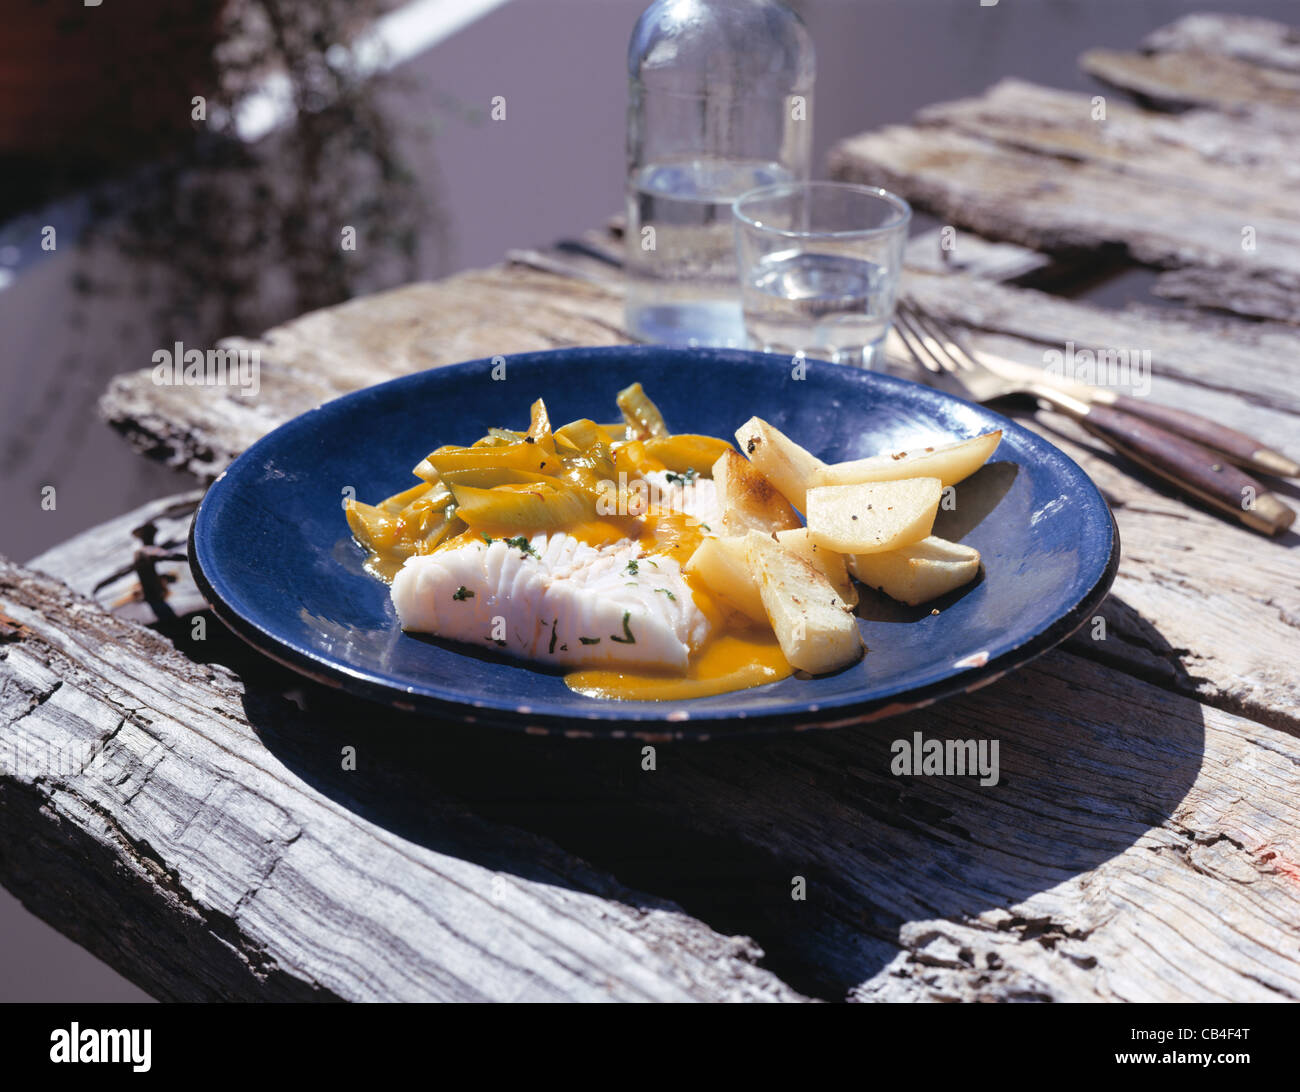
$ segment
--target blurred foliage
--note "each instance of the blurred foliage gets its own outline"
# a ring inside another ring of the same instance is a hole
[[[180,338],[196,345],[234,334],[253,335],[291,316],[412,278],[421,241],[441,244],[442,217],[401,160],[391,107],[383,101],[396,82],[391,75],[360,70],[349,44],[391,4],[376,0],[231,0],[225,5],[215,48],[215,82],[206,98],[206,120],[193,121],[194,135],[179,150],[97,190],[88,244],[105,242],[126,262],[127,284],[116,267],[107,278],[94,273],[98,263],[88,262],[75,275],[93,296],[132,294],[147,307],[161,345]],[[239,109],[271,79],[291,106],[285,123],[260,139],[245,142],[236,131]],[[355,250],[343,249],[343,231],[355,229]],[[176,107],[191,111],[189,94]]]

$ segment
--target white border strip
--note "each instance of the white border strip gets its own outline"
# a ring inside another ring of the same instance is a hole
[[[329,60],[340,65],[350,62],[357,74],[364,78],[403,64],[445,40],[510,0],[412,0],[400,8],[380,18],[350,46],[334,45],[327,53]],[[257,140],[293,119],[291,88],[287,76],[274,73],[235,107],[235,126],[240,139],[251,142]]]
[[[509,0],[413,0],[375,22],[375,26],[358,40],[353,52],[364,71],[377,71],[379,66],[389,68],[407,61],[455,34],[470,24],[505,4]],[[368,67],[367,62],[373,63],[375,67]]]

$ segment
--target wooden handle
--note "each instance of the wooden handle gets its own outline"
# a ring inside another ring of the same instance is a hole
[[[1142,419],[1108,406],[1093,403],[1078,419],[1083,426],[1117,451],[1212,506],[1235,517],[1251,528],[1269,534],[1279,534],[1293,522],[1295,513],[1265,489],[1261,483],[1227,461],[1224,456]]]
[[[1114,408],[1158,425],[1167,431],[1175,433],[1226,455],[1230,460],[1255,471],[1285,477],[1300,477],[1300,464],[1277,452],[1271,450],[1257,440],[1243,433],[1196,414],[1128,395],[1119,394],[1107,403]]]

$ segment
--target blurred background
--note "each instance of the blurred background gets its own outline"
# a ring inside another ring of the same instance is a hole
[[[113,375],[149,366],[152,352],[177,341],[204,348],[229,335],[253,335],[301,313],[378,289],[494,263],[510,248],[544,245],[601,224],[623,204],[627,37],[646,0],[139,0],[9,0],[0,41],[0,514],[0,552],[19,561],[148,500],[193,487],[193,480],[138,456],[96,416],[95,404]],[[1297,0],[997,0],[789,0],[809,25],[818,53],[814,164],[842,137],[905,118],[928,103],[975,94],[1008,75],[1076,91],[1096,88],[1074,62],[1089,47],[1133,48],[1144,35],[1190,11],[1214,9],[1296,22]],[[27,912],[0,888],[0,1000],[147,1000],[146,995]],[[1145,293],[1145,274],[1136,271],[1098,290],[1115,302]],[[356,250],[339,247],[343,225],[356,228]],[[42,510],[41,489],[57,488],[57,509]],[[503,121],[490,117],[496,95],[507,102]]]

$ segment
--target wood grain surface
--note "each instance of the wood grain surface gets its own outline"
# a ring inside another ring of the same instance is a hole
[[[1101,87],[1097,96],[1061,91],[1006,79],[977,98],[927,107],[908,125],[891,126],[840,141],[830,153],[831,177],[886,186],[948,223],[1045,252],[1114,254],[1169,271],[1156,288],[1161,295],[1248,315],[1292,321],[1300,319],[1300,218],[1295,199],[1300,179],[1293,150],[1297,138],[1300,73],[1262,67],[1217,52],[1121,53],[1094,51],[1083,58],[1084,68],[1112,83],[1163,103],[1201,107],[1176,115],[1130,105]]]
[[[501,819],[546,831],[619,877],[677,900],[721,932],[744,931],[792,989],[821,998],[1285,998],[1296,991],[1289,951],[1281,940],[1292,911],[1254,907],[1234,886],[1283,902],[1294,896],[1289,758],[1270,766],[1268,791],[1237,782],[1278,746],[1291,755],[1300,721],[1292,663],[1300,650],[1300,559],[1294,534],[1268,541],[1183,502],[1134,474],[1066,419],[1008,407],[1080,461],[1106,492],[1127,545],[1114,593],[1102,609],[1103,639],[1089,624],[1059,653],[976,696],[872,730],[758,749],[766,757],[761,779],[750,770],[756,760],[733,748],[715,758],[689,753],[691,768],[703,765],[711,781],[685,781],[680,759],[644,801],[637,779],[638,754],[596,759],[532,742],[478,771],[462,740],[441,751],[456,749],[457,785],[477,782],[475,813],[498,808]],[[1281,324],[1243,323],[1197,312],[1109,312],[966,273],[912,272],[909,290],[929,311],[963,324],[969,342],[1030,363],[1071,339],[1077,346],[1129,345],[1151,349],[1151,396],[1203,410],[1285,447],[1297,431],[1300,405],[1286,380],[1300,332]],[[1030,813],[1046,800],[1070,800],[1067,822],[1105,828],[1110,848],[1071,877],[1062,860],[1083,859],[1088,830],[1055,828],[1025,854],[1033,864],[994,856],[944,832],[949,819],[983,846],[1012,844],[1043,817],[1024,812],[1020,776],[988,790],[957,781],[901,784],[888,773],[889,742],[915,731],[955,738],[996,736],[1034,784]],[[418,286],[369,302],[403,316],[439,314],[471,288],[484,311],[508,312],[521,297],[556,314],[574,284],[585,308],[617,328],[621,299],[617,287],[518,267],[479,272],[452,284]],[[351,323],[310,321],[268,337],[264,388],[290,414],[302,405],[294,388],[301,366],[279,388],[274,353],[291,345],[291,360],[354,358],[374,335],[373,313]],[[808,875],[813,862],[829,903],[804,919],[786,887],[795,875]],[[1277,810],[1219,830],[1208,818],[1231,796]],[[1124,802],[1167,792],[1168,815],[1148,818],[1141,836]],[[1213,902],[1209,916],[1227,914],[1223,926],[1192,926],[1192,902]],[[392,323],[404,346],[425,345],[422,322]],[[591,798],[581,782],[615,783],[589,810],[562,801]],[[632,872],[628,857],[667,857],[677,866]],[[263,424],[231,412],[224,427],[251,436]],[[408,347],[382,353],[387,367],[417,366]],[[490,353],[500,328],[452,354]],[[543,765],[559,780],[551,789],[524,787]],[[315,330],[329,330],[330,351],[313,350]],[[1248,376],[1234,391],[1216,381],[1221,374]],[[722,882],[729,860],[743,862],[741,877]],[[917,874],[881,861],[928,862]],[[1239,961],[1244,936],[1259,946]],[[526,807],[509,796],[543,794]],[[173,419],[194,433],[193,413]],[[1256,963],[1275,967],[1260,985]]]
[[[1182,696],[1167,673],[1132,670],[1121,650],[1090,635],[974,695],[873,727],[735,744],[661,747],[649,772],[640,746],[510,737],[401,717],[293,678],[220,633],[193,641],[187,620],[167,640],[83,599],[55,579],[8,566],[0,570],[0,685],[9,740],[35,755],[0,782],[6,884],[31,906],[159,997],[548,998],[1051,1000],[1300,999],[1300,973],[1293,926],[1300,904],[1293,793],[1300,743],[1292,725],[1271,726]],[[997,739],[1000,782],[892,775],[892,740]],[[1168,667],[1179,659],[1158,631],[1117,596],[1105,615]],[[100,556],[133,548],[121,529],[101,537]],[[356,770],[342,768],[343,748],[356,747]],[[79,761],[57,769],[49,747]],[[808,897],[790,898],[799,877]]]
[[[32,909],[160,998],[771,1000],[1300,1000],[1300,697],[1300,535],[1266,539],[1183,501],[1123,463],[1069,420],[1011,400],[998,405],[1075,457],[1111,501],[1125,550],[1111,597],[1065,646],[977,693],[870,727],[754,741],[662,746],[508,737],[386,712],[298,678],[248,650],[204,611],[184,568],[185,528],[198,494],[159,500],[0,575],[0,880]],[[1006,80],[978,99],[933,106],[913,122],[843,141],[833,156],[836,173],[891,185],[959,230],[912,243],[907,290],[922,308],[960,327],[969,345],[1038,366],[1083,350],[1126,363],[1119,390],[1207,415],[1295,456],[1300,429],[1300,259],[1294,107],[1300,63],[1293,34],[1263,21],[1196,15],[1153,35],[1138,53],[1089,53],[1084,66],[1142,97],[1136,107],[1105,91],[1106,121],[1093,121],[1091,98]],[[118,377],[100,410],[140,450],[207,480],[268,429],[341,393],[415,370],[498,353],[625,341],[617,225],[549,249],[515,251],[505,265],[384,293],[304,316],[243,344],[261,353],[261,393],[156,385],[147,370]],[[1185,305],[1106,310],[1026,286],[1123,256],[1164,269],[1156,288]],[[893,743],[922,738],[998,741],[999,781],[894,775]],[[1256,250],[1242,249],[1243,226],[1256,228]],[[1294,505],[1300,487],[1274,483]]]

